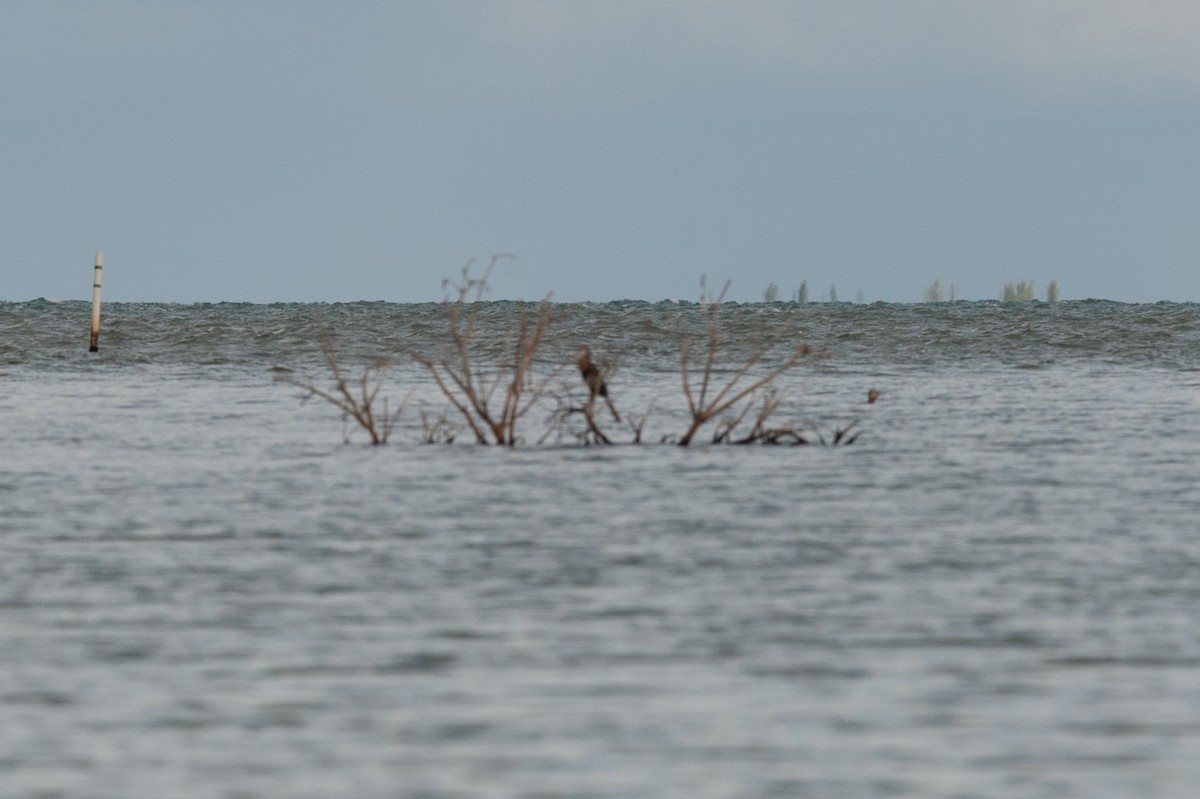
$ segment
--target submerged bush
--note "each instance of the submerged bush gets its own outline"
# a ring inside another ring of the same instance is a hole
[[[801,364],[813,352],[808,345],[801,345],[764,376],[753,379],[748,374],[762,359],[766,349],[755,350],[723,383],[715,383],[714,368],[717,364],[722,351],[720,315],[722,302],[730,284],[728,280],[720,294],[715,297],[701,295],[705,310],[706,331],[704,360],[697,376],[693,376],[691,360],[692,342],[685,338],[680,341],[680,366],[683,390],[691,421],[677,443],[687,446],[701,427],[719,415],[734,410],[741,404],[750,402],[783,373]]]
[[[376,402],[383,384],[382,375],[388,363],[383,360],[376,360],[364,366],[361,377],[355,381],[348,380],[340,368],[332,341],[327,337],[322,337],[321,346],[324,357],[334,382],[330,389],[299,381],[287,375],[277,377],[277,381],[290,383],[306,391],[305,401],[315,396],[325,400],[341,411],[344,425],[343,440],[349,442],[349,422],[353,421],[369,435],[371,445],[381,445],[386,443],[405,405],[401,403],[393,410],[389,408],[389,399],[385,396],[380,404]]]
[[[476,332],[483,294],[487,287],[490,274],[500,256],[494,256],[481,277],[471,277],[470,262],[464,267],[460,284],[445,283],[454,288],[457,296],[452,299],[448,295],[443,304],[452,347],[448,355],[436,356],[409,351],[409,355],[426,369],[445,397],[458,412],[481,444],[492,443],[511,446],[517,441],[517,423],[545,393],[548,383],[563,367],[558,367],[539,380],[534,379],[533,368],[534,357],[545,338],[554,317],[548,295],[540,303],[532,320],[525,305],[521,306],[514,341],[510,342],[511,358],[489,365],[481,364],[472,352],[472,339]]]
[[[494,339],[478,340],[482,299],[498,255],[477,278],[467,262],[460,282],[445,282],[451,290],[443,302],[447,342],[441,354],[405,349],[403,354],[424,369],[450,407],[435,417],[421,410],[421,439],[425,443],[453,442],[461,431],[469,429],[477,443],[513,446],[519,443],[518,423],[540,404],[554,404],[538,444],[554,435],[571,437],[583,444],[613,444],[616,437],[597,420],[595,408],[603,403],[613,423],[629,429],[632,443],[641,443],[644,427],[656,403],[637,416],[622,419],[605,380],[614,368],[610,358],[594,358],[590,346],[580,343],[573,363],[579,374],[573,381],[564,377],[572,362],[548,363],[537,357],[558,319],[547,295],[533,310],[522,303],[509,338],[498,348]],[[810,424],[780,423],[775,419],[781,403],[772,385],[785,372],[823,357],[806,344],[797,346],[772,365],[763,363],[776,341],[766,341],[748,355],[731,360],[722,335],[722,308],[729,281],[716,297],[707,294],[702,279],[701,306],[705,328],[699,337],[679,333],[679,368],[687,421],[682,434],[661,439],[687,447],[705,425],[714,424],[713,443],[762,444],[852,443],[858,434],[847,435],[855,423],[834,431],[830,442]],[[280,378],[338,407],[347,425],[352,422],[366,431],[372,444],[385,444],[405,407],[403,403],[392,409],[386,397],[380,400],[383,368],[393,361],[377,360],[368,364],[357,382],[345,378],[328,337],[322,339],[322,351],[334,382],[330,388],[289,378]]]

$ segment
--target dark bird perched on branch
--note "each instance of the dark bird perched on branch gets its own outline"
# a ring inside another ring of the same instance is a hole
[[[593,405],[597,396],[602,397],[605,401],[615,421],[620,422],[620,417],[612,401],[608,395],[608,389],[603,377],[597,365],[592,362],[590,346],[580,345],[580,351],[576,360],[579,367],[581,376],[589,391],[589,398],[588,402],[589,408]]]

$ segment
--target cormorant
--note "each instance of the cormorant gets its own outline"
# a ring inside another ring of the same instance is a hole
[[[580,351],[576,360],[583,380],[589,389],[589,406],[591,406],[597,396],[603,397],[615,421],[620,422],[620,417],[613,403],[609,397],[607,386],[599,369],[591,360],[591,349],[586,345],[580,345]]]

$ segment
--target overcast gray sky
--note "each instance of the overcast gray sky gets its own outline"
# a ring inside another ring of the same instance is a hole
[[[771,281],[788,297],[806,279],[814,299],[836,284],[840,298],[916,302],[935,277],[966,299],[997,298],[1009,280],[1059,281],[1063,298],[1200,301],[1200,4],[1194,0],[947,0],[488,2],[92,2],[7,0],[0,11],[0,299],[87,299],[93,251],[106,252],[105,299],[116,301],[430,301],[469,258],[514,253],[495,275],[495,297],[590,300],[696,298],[699,278],[733,279],[733,299],[756,300]]]

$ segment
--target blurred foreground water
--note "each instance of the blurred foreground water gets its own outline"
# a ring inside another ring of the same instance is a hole
[[[316,341],[328,329],[352,375],[367,358],[442,347],[445,323],[439,305],[109,305],[99,354],[87,355],[87,304],[0,303],[0,797],[811,797],[1194,797],[1200,782],[1200,306],[1114,303],[746,306],[728,308],[726,341],[742,357],[766,339],[813,343],[831,357],[780,382],[787,412],[828,429],[858,418],[863,434],[851,448],[677,447],[655,442],[683,430],[677,337],[701,326],[696,306],[634,303],[570,306],[538,368],[568,360],[580,341],[619,360],[609,384],[626,417],[655,404],[644,446],[582,447],[561,440],[511,449],[420,445],[417,408],[444,409],[434,386],[401,357],[383,391],[410,404],[388,447],[343,444],[337,411],[273,377],[328,382]],[[512,327],[517,306],[494,302],[484,312],[485,332]],[[538,437],[550,407],[528,416],[528,438]]]

